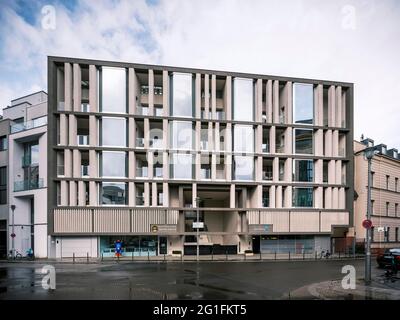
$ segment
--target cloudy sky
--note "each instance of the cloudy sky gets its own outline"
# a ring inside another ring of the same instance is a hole
[[[11,99],[42,89],[47,91],[46,76],[46,55],[53,55],[201,68],[333,80],[355,83],[355,137],[359,138],[361,133],[374,139],[376,143],[385,143],[390,147],[400,148],[400,0],[343,0],[327,1],[313,0],[261,1],[251,0],[200,1],[190,0],[153,0],[107,1],[96,0],[40,1],[27,0],[23,1],[0,0],[0,108],[9,105]]]

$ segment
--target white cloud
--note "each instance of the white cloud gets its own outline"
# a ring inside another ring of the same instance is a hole
[[[43,30],[40,24],[41,12],[37,12],[38,22],[33,26],[27,23],[10,8],[6,9],[2,30],[7,48],[7,54],[3,59],[2,73],[24,75],[23,80],[13,78],[11,85],[6,77],[0,77],[1,104],[5,106],[7,99],[25,94],[34,84],[46,90],[46,55],[54,55],[172,65],[259,73],[355,82],[355,139],[362,133],[388,145],[400,148],[400,139],[398,134],[400,90],[399,80],[400,68],[398,61],[400,54],[400,5],[395,1],[338,1],[332,2],[312,0],[306,1],[250,1],[236,0],[214,1],[162,1],[157,5],[147,5],[145,1],[124,1],[114,2],[81,0],[72,12],[61,6],[56,6],[56,30]]]

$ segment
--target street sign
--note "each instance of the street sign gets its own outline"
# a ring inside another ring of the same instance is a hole
[[[12,238],[15,238],[16,236],[15,232],[14,234],[13,232],[11,235]]]
[[[372,221],[368,219],[366,219],[362,222],[362,226],[366,229],[370,229],[372,226]]]
[[[193,222],[193,229],[199,229],[204,228],[204,222]]]

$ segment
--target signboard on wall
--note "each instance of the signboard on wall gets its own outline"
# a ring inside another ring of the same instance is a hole
[[[177,230],[177,225],[173,224],[170,225],[166,224],[153,224],[149,226],[152,233],[175,233]]]
[[[273,232],[273,225],[271,224],[259,224],[255,225],[249,225],[249,232],[251,233],[260,234],[265,233],[269,233]]]

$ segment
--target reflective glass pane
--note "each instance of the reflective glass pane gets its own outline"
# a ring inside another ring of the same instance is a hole
[[[294,178],[293,176],[294,181],[300,181],[311,182],[313,181],[314,169],[314,165],[313,160],[294,160],[293,166],[294,172]]]
[[[296,123],[313,124],[314,108],[314,99],[313,86],[312,84],[294,83],[293,88],[293,98],[294,118],[294,122]]]
[[[103,151],[101,165],[102,163],[102,176],[107,177],[126,177],[126,153],[124,152],[115,152]]]
[[[254,159],[253,157],[243,156],[235,156],[234,159],[234,166],[235,170],[234,175],[236,180],[253,180],[254,178]]]
[[[233,99],[233,116],[234,120],[250,121],[254,121],[254,104],[253,83],[253,79],[234,78],[233,83],[233,88],[234,92]]]
[[[180,121],[172,121],[170,131],[171,145],[173,149],[192,149],[193,147],[193,135],[192,122]]]
[[[310,129],[295,129],[295,153],[302,154],[312,154],[313,152],[313,131]]]
[[[293,207],[313,207],[313,188],[293,188]]]
[[[126,71],[124,68],[102,67],[101,74],[101,108],[102,112],[126,113]]]
[[[234,125],[234,151],[247,152],[251,153],[254,152],[254,130],[252,126],[236,125]]]
[[[192,74],[174,73],[173,72],[171,85],[172,89],[172,93],[171,116],[193,117],[193,110],[192,87]]]
[[[126,147],[126,119],[122,118],[113,118],[103,117],[101,124],[101,136],[102,146],[109,146]]]
[[[193,175],[193,169],[194,159],[193,155],[189,154],[179,154],[173,153],[175,154],[172,154],[170,166],[171,170],[171,177],[177,179],[192,179]]]
[[[103,206],[104,205],[122,205],[126,204],[126,184],[122,183],[104,182],[102,185],[102,192],[101,197]]]

